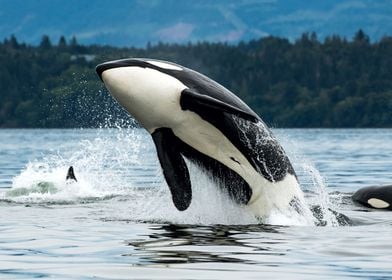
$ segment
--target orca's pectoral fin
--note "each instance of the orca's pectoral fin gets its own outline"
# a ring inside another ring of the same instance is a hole
[[[70,166],[67,172],[66,178],[67,182],[69,180],[73,180],[77,182],[77,180],[75,176],[73,166]]]
[[[188,169],[182,156],[176,146],[176,137],[170,128],[159,128],[152,133],[152,137],[156,147],[158,156],[163,172],[164,176],[172,194],[172,199],[176,208],[181,211],[187,210],[191,202],[192,196],[191,184]]]
[[[197,92],[190,89],[184,89],[181,94],[180,104],[183,110],[192,110],[205,107],[212,109],[217,109],[225,112],[231,114],[235,115],[247,120],[254,122],[258,121],[257,115],[251,114],[242,110],[242,109],[236,107],[209,96],[207,95],[201,94]]]

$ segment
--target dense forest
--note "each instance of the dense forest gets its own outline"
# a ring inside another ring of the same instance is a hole
[[[371,42],[364,31],[360,30],[349,39],[334,35],[326,38],[322,41],[317,39],[316,33],[304,34],[293,42],[283,38],[267,37],[234,45],[204,42],[184,45],[168,44],[148,45],[144,48],[117,48],[108,46],[80,45],[75,37],[67,40],[62,36],[58,42],[53,43],[48,36],[43,36],[41,42],[37,47],[18,42],[14,35],[0,42],[0,127],[96,127],[106,125],[127,125],[130,119],[105,90],[94,69],[96,64],[109,60],[130,57],[147,57],[173,61],[201,72],[222,84],[239,96],[269,124],[274,127],[392,127],[392,37],[385,37],[376,42]]]

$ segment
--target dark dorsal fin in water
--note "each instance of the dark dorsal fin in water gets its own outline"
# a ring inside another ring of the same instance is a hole
[[[73,166],[70,166],[67,173],[66,178],[67,182],[69,180],[73,180],[77,182],[77,180],[75,176]]]

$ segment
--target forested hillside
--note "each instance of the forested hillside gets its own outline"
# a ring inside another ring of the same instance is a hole
[[[95,127],[105,124],[105,120],[123,119],[128,117],[111,98],[107,93],[95,72],[95,65],[107,60],[130,57],[147,57],[173,61],[201,72],[221,83],[243,99],[272,127],[392,127],[392,37],[385,37],[376,42],[371,42],[366,34],[360,30],[349,40],[336,36],[331,36],[320,42],[315,34],[305,34],[293,43],[284,38],[268,37],[236,45],[202,42],[197,44],[179,45],[158,44],[141,49],[91,45],[87,46],[79,45],[75,38],[68,40],[62,37],[59,42],[51,42],[49,36],[43,36],[39,46],[32,46],[21,43],[13,36],[4,40],[0,45],[0,127]]]

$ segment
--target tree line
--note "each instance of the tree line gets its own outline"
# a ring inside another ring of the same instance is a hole
[[[102,46],[96,45],[80,45],[75,37],[68,39],[61,37],[57,43],[53,44],[48,36],[43,36],[39,45],[35,46],[19,42],[15,36],[11,36],[0,43],[0,127],[98,127],[104,125],[126,125],[133,122],[130,118],[110,96],[97,76],[94,69],[96,64],[109,60],[130,57],[146,57],[172,61],[201,72],[222,84],[240,97],[270,125],[274,127],[392,127],[392,37],[386,36],[373,43],[363,31],[359,29],[350,40],[336,35],[329,36],[320,41],[315,33],[305,33],[295,41],[272,36],[233,45],[222,43],[201,42],[184,45],[159,43],[153,46],[149,44],[144,48]]]

